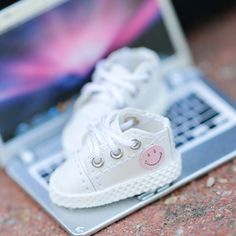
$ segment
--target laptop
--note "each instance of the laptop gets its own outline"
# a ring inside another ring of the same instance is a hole
[[[167,0],[86,0],[68,1],[58,0],[42,1],[22,0],[20,1],[10,1],[0,10],[0,129],[1,133],[0,156],[2,167],[11,178],[17,183],[69,233],[73,235],[90,235],[166,195],[194,179],[206,173],[236,156],[236,115],[235,104],[210,83],[202,72],[194,66],[189,49],[172,6],[171,1]],[[183,168],[181,176],[173,183],[149,192],[124,200],[104,206],[93,208],[72,210],[56,206],[50,200],[48,193],[48,184],[50,176],[53,172],[64,160],[61,144],[61,134],[63,127],[71,115],[73,103],[81,88],[90,78],[95,63],[114,50],[124,46],[134,47],[145,46],[154,50],[160,55],[166,83],[168,84],[170,102],[166,115],[170,118],[177,149],[182,154]]]

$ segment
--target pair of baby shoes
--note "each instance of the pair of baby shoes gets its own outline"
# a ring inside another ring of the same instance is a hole
[[[82,91],[81,95],[75,105],[74,115],[65,128],[63,134],[63,145],[67,159],[51,176],[49,187],[49,193],[52,200],[57,205],[70,208],[85,208],[99,206],[114,202],[146,192],[151,191],[170,183],[177,179],[181,172],[181,159],[175,148],[169,120],[161,115],[164,111],[166,106],[166,90],[162,78],[158,56],[151,50],[144,48],[133,49],[125,48],[112,53],[107,59],[100,62],[96,67],[92,82],[86,85]]]

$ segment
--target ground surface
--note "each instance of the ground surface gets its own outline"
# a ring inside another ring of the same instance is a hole
[[[148,206],[100,232],[96,235],[102,236],[109,235],[140,235],[151,236],[156,235],[197,236],[202,235],[206,236],[215,235],[230,236],[236,235],[236,159],[213,171],[208,175],[191,183],[163,199]],[[218,86],[236,100],[236,9],[231,9],[230,11],[207,24],[191,32],[188,37],[193,54],[197,64],[201,67]],[[67,235],[52,218],[51,218],[26,194],[12,181],[8,178],[4,172],[0,170],[0,234],[5,236],[12,235],[32,236],[37,235]]]

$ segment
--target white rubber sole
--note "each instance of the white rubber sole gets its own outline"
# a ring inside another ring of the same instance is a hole
[[[68,208],[87,208],[99,206],[108,204],[124,199],[138,195],[142,193],[150,191],[171,183],[178,178],[181,173],[182,168],[181,159],[180,155],[176,153],[174,160],[168,165],[150,174],[121,183],[97,192],[90,193],[84,194],[65,194],[57,192],[57,190],[52,187],[50,188],[49,192],[51,199],[55,204]]]

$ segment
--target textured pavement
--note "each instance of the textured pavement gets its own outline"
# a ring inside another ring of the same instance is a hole
[[[101,231],[97,235],[102,236],[113,235],[140,235],[151,236],[156,235],[197,236],[201,235],[206,236],[216,235],[223,236],[236,236],[236,159],[235,159],[199,179],[194,181],[161,200],[154,203],[133,214]],[[188,38],[196,63],[220,88],[236,100],[236,9],[231,9],[230,11],[199,28],[189,33]],[[0,171],[0,236],[17,235],[27,236],[42,235],[67,235],[54,220],[50,217],[2,171]]]

